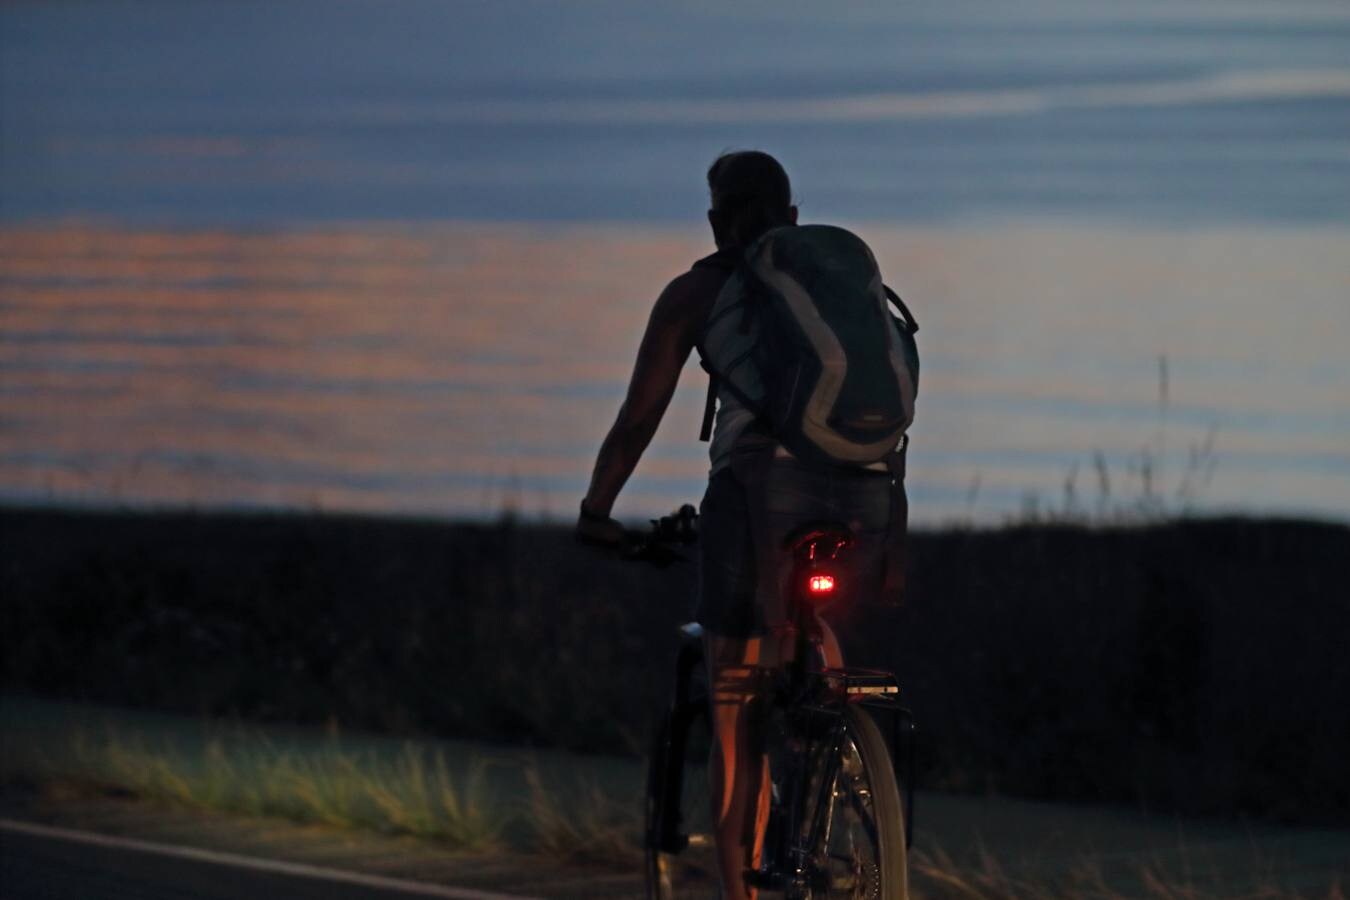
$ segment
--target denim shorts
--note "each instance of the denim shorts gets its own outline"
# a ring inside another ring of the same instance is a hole
[[[848,524],[857,541],[840,555],[839,589],[832,605],[846,609],[881,593],[891,513],[891,478],[889,473],[859,469],[810,467],[790,457],[771,457],[763,478],[764,515],[759,519],[763,535],[754,535],[746,490],[730,467],[713,474],[701,505],[699,594],[695,616],[708,632],[724,637],[745,638],[766,633],[764,591],[787,591],[792,568],[791,552],[781,546],[787,535],[800,526],[820,519]],[[758,568],[769,568],[773,581],[760,586]]]

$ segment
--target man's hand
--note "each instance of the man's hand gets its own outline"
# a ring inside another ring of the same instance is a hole
[[[623,543],[625,531],[622,525],[611,517],[591,512],[587,508],[583,499],[574,534],[578,540],[584,543],[608,547],[618,547]]]

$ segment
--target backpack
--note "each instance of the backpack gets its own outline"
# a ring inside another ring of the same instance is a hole
[[[791,454],[814,464],[863,466],[883,460],[900,446],[913,416],[919,369],[914,319],[899,297],[884,285],[873,253],[860,238],[845,229],[823,224],[774,228],[752,244],[718,296],[697,346],[711,380],[700,439],[709,440],[718,387],[725,386]]]

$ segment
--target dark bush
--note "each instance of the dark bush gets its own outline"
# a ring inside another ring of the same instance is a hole
[[[9,509],[0,526],[0,676],[5,690],[221,716],[568,746],[582,750],[639,752],[665,685],[676,625],[687,617],[693,565],[656,570],[595,555],[573,543],[565,529],[508,522],[486,525],[336,516],[88,513]],[[1350,820],[1350,718],[1344,710],[1350,679],[1344,643],[1350,632],[1350,528],[1329,524],[1231,519],[1105,529],[1048,526],[917,534],[912,541],[912,593],[899,611],[851,609],[843,628],[852,661],[895,668],[922,728],[921,765],[927,786],[1043,797],[1122,801],[1184,812],[1251,813],[1291,820]]]

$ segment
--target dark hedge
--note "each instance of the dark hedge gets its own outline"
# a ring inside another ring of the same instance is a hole
[[[337,722],[344,728],[449,735],[639,754],[666,685],[677,625],[688,616],[693,565],[660,570],[605,558],[576,545],[565,528],[506,522],[488,525],[298,514],[106,513],[11,509],[0,512],[0,676],[4,690],[260,721]],[[852,607],[842,625],[851,662],[894,668],[919,722],[924,786],[1049,798],[1118,801],[1187,813],[1253,814],[1291,821],[1350,822],[1350,527],[1295,521],[1225,519],[1115,528],[1048,526],[916,534],[911,539],[911,593],[898,612]]]

